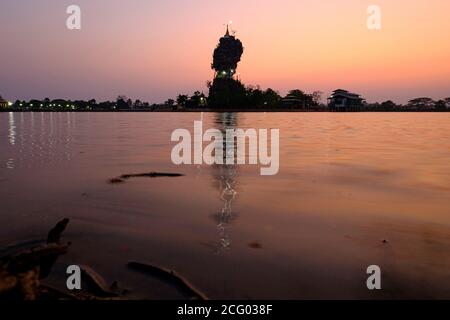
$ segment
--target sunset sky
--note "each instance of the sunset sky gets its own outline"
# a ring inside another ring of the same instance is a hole
[[[196,90],[206,90],[206,81],[212,79],[213,73],[210,67],[213,51],[224,31],[224,24],[231,19],[245,50],[238,71],[246,84],[259,85],[263,88],[271,87],[283,94],[289,89],[298,88],[308,92],[319,90],[327,95],[334,89],[341,88],[360,93],[370,102],[390,99],[404,104],[410,97],[429,96],[435,99],[450,97],[450,0],[444,0],[251,0],[127,0],[2,0],[0,4],[0,94],[9,100],[37,98],[98,99],[113,99],[120,94],[152,102],[161,102],[180,93],[191,93]],[[66,28],[66,7],[71,4],[78,4],[82,10],[82,31],[71,31]],[[366,26],[368,5],[380,5],[382,12],[382,30],[370,31]]]

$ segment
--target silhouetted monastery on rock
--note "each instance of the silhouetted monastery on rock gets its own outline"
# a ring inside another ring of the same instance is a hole
[[[239,81],[234,79],[233,77],[236,73],[237,68],[244,50],[242,43],[234,34],[230,34],[228,25],[225,35],[219,40],[219,44],[214,51],[213,56],[212,69],[215,70],[215,77],[209,89],[209,106],[216,108],[244,107],[246,103],[246,94],[244,85]]]

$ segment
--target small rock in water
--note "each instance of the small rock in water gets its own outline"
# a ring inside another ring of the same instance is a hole
[[[112,178],[114,179],[110,179],[109,182],[111,184],[115,184],[124,183],[124,180],[119,178]]]
[[[255,249],[262,249],[262,245],[259,243],[255,241],[255,242],[250,243],[249,246],[250,248]]]

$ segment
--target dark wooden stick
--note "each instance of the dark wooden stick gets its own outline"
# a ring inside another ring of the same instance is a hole
[[[192,298],[200,300],[208,300],[207,296],[197,289],[186,279],[174,271],[162,267],[133,261],[128,263],[128,267],[137,271],[149,274],[171,284],[175,286],[184,294]]]

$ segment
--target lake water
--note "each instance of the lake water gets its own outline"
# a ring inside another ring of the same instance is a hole
[[[130,292],[130,298],[179,298],[177,291],[158,280],[128,269],[126,263],[131,260],[156,264],[177,271],[211,298],[292,299],[315,298],[450,298],[450,113],[91,113],[0,113],[0,246],[45,237],[49,229],[63,217],[72,218],[64,237],[73,243],[68,254],[60,258],[49,283],[64,289],[64,268],[71,264],[87,264],[104,276],[108,282],[116,281]],[[210,128],[280,128],[280,172],[274,176],[260,176],[259,166],[191,165],[174,166],[171,161],[171,132],[179,127],[193,130],[194,120],[201,120]],[[184,178],[133,178],[121,184],[109,184],[108,180],[126,174],[147,173],[152,171],[182,173]],[[366,286],[368,265],[380,265],[382,272],[382,291],[369,291]]]

